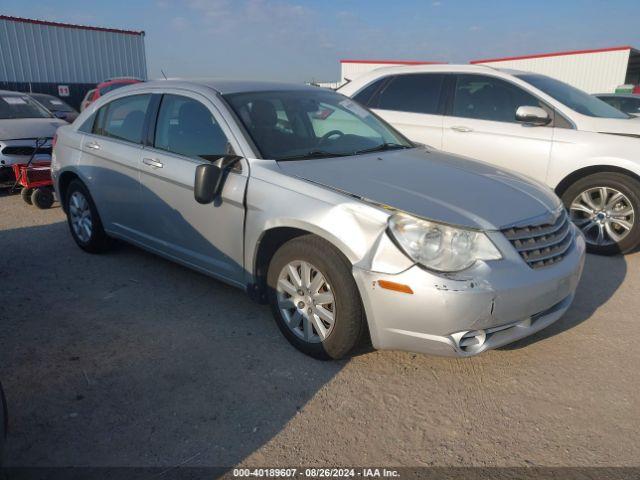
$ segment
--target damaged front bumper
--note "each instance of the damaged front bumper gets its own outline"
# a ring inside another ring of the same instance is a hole
[[[570,306],[583,269],[585,254],[585,244],[582,235],[577,232],[572,246],[562,261],[544,268],[532,270],[509,245],[504,243],[500,250],[508,252],[503,260],[481,263],[459,274],[443,276],[415,265],[398,274],[385,274],[354,266],[353,272],[360,291],[367,317],[373,345],[377,349],[393,349],[449,356],[471,356],[509,343],[537,332],[558,320]],[[410,286],[412,294],[384,289],[379,284],[380,279]],[[501,238],[493,241],[502,243]]]

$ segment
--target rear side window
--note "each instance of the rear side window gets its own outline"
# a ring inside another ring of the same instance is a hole
[[[143,95],[134,95],[117,99],[100,108],[97,115],[97,121],[94,125],[94,133],[104,136],[136,143],[141,143],[143,135],[144,123],[151,96],[148,94]]]
[[[497,78],[483,75],[459,75],[457,79],[452,116],[500,122],[516,122],[516,110],[521,106],[533,106],[545,108],[545,106],[541,101],[518,86]]]
[[[444,74],[409,74],[393,77],[390,81],[378,95],[377,105],[371,104],[370,107],[385,110],[429,114],[438,114],[438,109],[444,78]]]
[[[201,158],[209,160],[231,153],[231,148],[226,136],[208,108],[196,100],[186,97],[175,95],[164,95],[161,104],[157,120],[154,145],[156,148],[192,158]]]
[[[374,96],[379,89],[382,85],[389,77],[385,77],[378,80],[369,85],[356,94],[353,99],[362,105],[368,106],[372,100]]]

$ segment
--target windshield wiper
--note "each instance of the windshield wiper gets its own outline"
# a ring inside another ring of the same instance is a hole
[[[300,160],[306,159],[321,158],[340,157],[345,156],[350,154],[348,153],[336,153],[320,150],[312,150],[306,153],[278,158],[277,161]]]
[[[374,152],[385,151],[390,150],[403,149],[412,148],[412,147],[405,145],[394,143],[385,142],[381,144],[374,147],[359,150],[354,152],[354,154],[360,154]]]

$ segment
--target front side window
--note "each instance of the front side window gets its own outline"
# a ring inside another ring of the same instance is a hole
[[[444,77],[444,74],[409,74],[393,77],[378,95],[377,104],[371,104],[370,107],[385,110],[429,114],[437,114]]]
[[[279,160],[291,160],[320,157],[353,155],[376,150],[413,147],[411,143],[395,130],[352,99],[330,91],[318,89],[314,90],[255,92],[229,94],[224,96],[244,125],[264,158]]]
[[[97,121],[94,125],[94,133],[100,135],[130,142],[137,143],[141,143],[143,135],[144,123],[151,96],[148,93],[143,95],[134,95],[121,98],[114,100],[100,108],[98,112]]]
[[[459,75],[457,78],[452,116],[500,122],[516,122],[516,111],[521,106],[534,106],[544,108],[543,103],[535,97],[517,86],[503,80],[494,77],[479,75]]]
[[[43,107],[37,102],[26,95],[0,95],[0,119],[11,119],[34,118],[51,118],[52,114]]]
[[[553,78],[537,74],[519,74],[517,77],[543,92],[569,108],[581,114],[592,117],[607,118],[628,119],[629,116],[613,107],[605,102],[585,92]]]
[[[232,152],[226,136],[208,108],[196,100],[187,97],[167,94],[163,96],[157,119],[154,146],[159,149],[189,157],[211,160]]]

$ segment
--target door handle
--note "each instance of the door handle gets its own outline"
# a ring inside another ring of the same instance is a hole
[[[96,150],[100,150],[101,148],[101,146],[97,143],[93,141],[90,142],[86,144],[87,148]]]
[[[453,126],[452,125],[451,130],[457,131],[455,132],[466,133],[473,132],[473,129],[468,127],[462,126]]]
[[[163,168],[163,163],[151,158],[143,158],[143,163],[152,167],[157,168]]]

